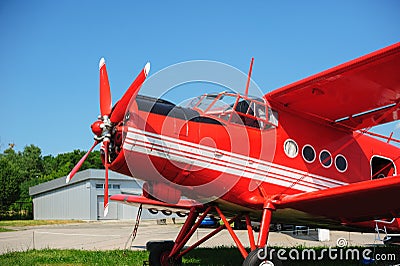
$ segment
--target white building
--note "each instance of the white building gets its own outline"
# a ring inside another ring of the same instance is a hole
[[[70,220],[89,220],[112,219],[135,219],[138,208],[117,202],[110,201],[109,206],[109,211],[107,217],[103,217],[104,191],[104,182],[105,170],[100,170],[89,169],[77,173],[68,185],[65,183],[66,177],[62,177],[30,188],[29,193],[33,199],[33,212],[35,220],[61,219]],[[133,194],[140,195],[142,192],[142,181],[115,172],[109,171],[109,195],[118,194]],[[143,208],[142,219],[153,219],[166,218],[159,215],[153,215]]]

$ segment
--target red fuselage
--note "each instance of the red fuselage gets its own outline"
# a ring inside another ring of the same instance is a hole
[[[114,152],[110,155],[113,160],[111,166],[113,170],[145,180],[151,186],[161,183],[165,185],[151,193],[156,198],[174,200],[182,195],[203,202],[215,201],[227,209],[243,210],[257,212],[261,211],[266,197],[273,197],[277,195],[316,191],[362,181],[396,175],[399,164],[400,150],[396,147],[360,133],[321,124],[278,108],[271,107],[262,100],[231,94],[227,95],[238,98],[227,108],[216,105],[226,93],[211,96],[215,98],[205,106],[201,105],[207,96],[199,97],[198,102],[192,103],[189,108],[177,107],[170,103],[139,95],[136,99],[137,103],[130,106],[124,122],[117,127],[119,131],[113,141]],[[247,102],[247,106],[239,108],[240,101]],[[157,193],[169,194],[158,197]]]

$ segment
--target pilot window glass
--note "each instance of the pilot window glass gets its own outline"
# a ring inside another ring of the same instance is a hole
[[[268,118],[270,125],[277,126],[278,126],[278,113],[275,111],[269,108],[268,111],[268,116],[269,116]]]
[[[203,111],[206,111],[211,104],[217,99],[215,98],[219,95],[206,95],[200,100],[196,107],[197,108]]]
[[[245,99],[240,97],[238,102],[235,108],[236,114],[232,115],[231,122],[244,125],[249,127],[263,129],[267,129],[277,125],[277,119],[273,119],[274,123],[271,123],[270,117],[276,118],[278,114],[273,115],[271,109],[267,108],[266,104],[260,99],[254,100]]]
[[[224,113],[229,113],[232,109],[236,101],[236,97],[229,96],[225,95],[221,95],[221,96],[217,98],[217,100],[213,102],[212,106],[211,106],[205,110],[207,114],[215,115],[219,116]]]
[[[263,99],[241,96],[239,94],[228,92],[224,92],[217,94],[208,94],[192,99],[186,103],[186,108],[191,108],[205,114],[217,117],[231,123],[259,129],[267,129],[276,127],[278,124],[278,117],[277,113],[269,108]]]

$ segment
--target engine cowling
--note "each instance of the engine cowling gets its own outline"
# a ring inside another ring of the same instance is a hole
[[[181,191],[171,186],[164,183],[154,182],[145,182],[143,185],[143,196],[147,197],[147,198],[161,201],[167,203],[174,204],[178,203],[181,197]]]

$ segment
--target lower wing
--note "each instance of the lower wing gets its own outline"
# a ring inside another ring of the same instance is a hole
[[[188,212],[192,207],[203,208],[202,204],[201,204],[194,200],[188,199],[181,199],[178,203],[174,204],[167,203],[156,200],[150,199],[143,196],[121,194],[117,194],[110,197],[110,200],[122,202],[122,203],[134,206],[142,205],[144,209],[145,208],[150,209],[154,209],[158,211],[167,211],[177,213]]]
[[[292,195],[283,195],[275,199],[274,202],[277,208],[290,208],[316,215],[324,216],[329,218],[338,219],[345,223],[350,222],[373,220],[381,218],[396,217],[400,217],[400,202],[397,198],[400,190],[400,178],[397,176],[360,182],[338,187],[312,192],[303,193]]]

